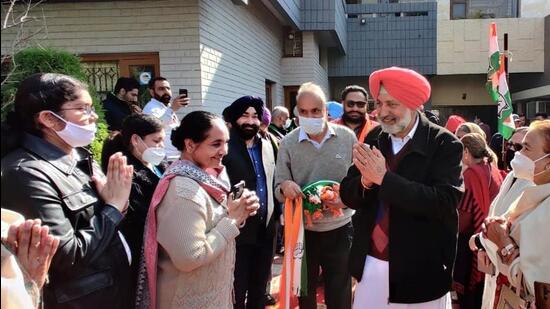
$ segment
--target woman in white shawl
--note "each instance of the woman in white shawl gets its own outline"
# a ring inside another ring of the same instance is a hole
[[[550,241],[542,235],[550,235],[550,120],[533,122],[523,141],[523,147],[521,151],[516,153],[514,159],[511,163],[516,177],[522,179],[533,181],[535,186],[526,188],[510,206],[503,216],[487,218],[481,242],[496,270],[507,277],[510,286],[521,288],[524,299],[534,300],[534,282],[550,283]],[[497,290],[489,291],[492,286],[486,286],[484,297],[494,300],[493,304],[499,301],[495,298]],[[492,309],[485,299],[483,308]]]

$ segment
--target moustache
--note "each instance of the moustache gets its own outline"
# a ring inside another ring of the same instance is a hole
[[[393,121],[397,120],[397,117],[390,115],[383,116],[379,115],[376,117],[378,121]]]
[[[246,129],[251,130],[258,130],[259,128],[259,126],[255,125],[247,124],[243,124],[241,127],[241,129],[246,130]]]

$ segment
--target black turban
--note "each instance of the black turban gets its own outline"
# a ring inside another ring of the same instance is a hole
[[[262,119],[263,115],[263,111],[264,103],[261,98],[252,96],[243,96],[235,101],[230,105],[224,109],[223,114],[224,120],[232,124],[236,123],[237,119],[241,117],[249,107],[253,107],[256,111],[259,119]]]

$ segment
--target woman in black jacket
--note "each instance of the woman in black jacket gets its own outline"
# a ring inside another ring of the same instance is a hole
[[[155,189],[166,167],[164,144],[165,134],[162,122],[154,116],[143,114],[132,114],[125,118],[121,127],[121,131],[115,131],[104,145],[102,155],[102,167],[106,172],[108,157],[117,152],[122,152],[128,159],[128,163],[134,166],[134,175],[130,197],[130,205],[127,213],[120,226],[121,230],[128,240],[132,254],[136,258],[136,262],[140,257],[143,241],[144,228],[148,210]],[[132,268],[132,281],[136,282],[139,263],[133,263]]]
[[[48,73],[33,75],[22,82],[16,94],[13,112],[8,117],[8,124],[2,124],[2,155],[1,170],[2,206],[19,212],[28,218],[38,218],[49,228],[52,234],[60,239],[59,248],[52,261],[48,281],[44,288],[44,308],[131,308],[134,302],[130,295],[130,266],[132,259],[127,243],[118,226],[128,205],[133,169],[126,164],[126,158],[119,153],[113,155],[109,160],[109,168],[106,177],[84,147],[90,144],[95,137],[97,116],[92,106],[92,100],[84,84],[68,76]]]

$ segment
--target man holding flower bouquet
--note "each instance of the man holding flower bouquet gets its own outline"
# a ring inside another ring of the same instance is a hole
[[[281,202],[302,199],[304,224],[305,230],[303,240],[295,248],[294,255],[302,256],[302,243],[305,242],[305,265],[307,269],[307,278],[301,278],[304,285],[300,287],[300,308],[312,309],[317,308],[316,297],[316,286],[320,268],[323,274],[325,293],[325,301],[328,309],[344,309],[351,308],[351,278],[348,266],[348,262],[352,233],[351,218],[354,212],[341,202],[339,195],[339,182],[344,178],[352,160],[352,146],[357,141],[354,133],[345,127],[328,123],[327,118],[326,99],[321,87],[312,83],[305,83],[299,88],[297,96],[297,105],[300,128],[290,133],[281,141],[276,168],[275,185],[275,196]],[[285,217],[285,224],[290,223],[291,218]]]

